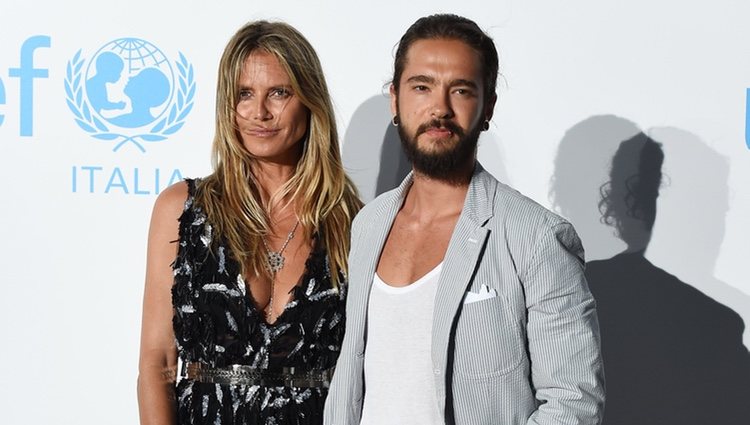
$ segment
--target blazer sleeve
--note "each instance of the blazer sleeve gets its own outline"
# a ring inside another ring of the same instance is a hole
[[[347,295],[345,333],[341,350],[324,408],[324,425],[355,425],[359,423],[361,410],[362,388],[361,378],[363,357],[357,350],[357,336],[361,333],[354,327],[361,327],[363,313],[360,306],[354,304],[359,297],[361,290],[358,286],[352,269],[356,269],[354,256],[360,243],[359,221],[357,216],[352,224],[351,237],[351,248],[349,256],[349,291]]]
[[[528,346],[531,365],[531,381],[540,406],[530,417],[527,424],[541,425],[552,424],[578,424],[595,425],[601,423],[604,406],[604,381],[598,321],[593,297],[589,290],[584,274],[584,254],[580,240],[572,226],[566,222],[559,222],[543,229],[537,237],[532,258],[522,278],[526,297]]]

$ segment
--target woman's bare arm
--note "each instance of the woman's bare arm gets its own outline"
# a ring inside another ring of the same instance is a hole
[[[176,407],[174,393],[174,384],[176,376],[177,355],[172,324],[173,312],[172,308],[171,291],[174,279],[171,265],[177,255],[178,220],[187,196],[187,184],[182,182],[168,188],[159,195],[154,206],[149,231],[142,322],[138,385],[138,399],[141,425],[174,425]]]

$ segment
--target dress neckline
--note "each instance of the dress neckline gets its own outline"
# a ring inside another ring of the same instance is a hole
[[[249,284],[243,277],[242,280],[245,287],[245,300],[251,312],[255,317],[258,322],[269,328],[274,328],[285,322],[290,322],[285,318],[291,312],[295,310],[299,303],[304,301],[310,295],[303,288],[303,282],[308,281],[311,273],[311,267],[319,254],[320,249],[317,236],[313,234],[313,246],[305,262],[304,268],[296,284],[289,291],[292,295],[285,305],[282,311],[272,323],[267,322],[265,311],[259,308],[253,295]],[[286,319],[282,322],[282,318]]]

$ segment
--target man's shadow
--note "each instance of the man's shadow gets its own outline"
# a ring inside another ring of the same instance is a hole
[[[567,196],[587,186],[574,178],[587,176],[586,169],[593,169],[594,174],[608,168],[606,180],[600,180],[595,208],[598,223],[611,227],[625,249],[608,259],[588,262],[586,275],[595,298],[600,322],[607,391],[607,398],[604,423],[608,425],[633,424],[686,425],[711,424],[747,424],[750,413],[750,356],[742,343],[744,324],[738,314],[651,263],[644,255],[650,243],[657,216],[657,199],[664,180],[662,173],[664,151],[661,145],[648,136],[639,132],[633,123],[613,115],[588,118],[568,131],[560,144],[551,193],[555,205],[579,228],[588,230],[600,229],[592,220],[592,214],[581,212],[580,195]],[[590,149],[594,152],[610,152],[616,146],[609,161],[592,163]],[[611,249],[615,244],[599,243],[596,248]],[[697,208],[708,199],[694,199]],[[588,244],[586,233],[582,232],[584,246]],[[591,201],[582,206],[592,208]]]
[[[343,147],[343,162],[347,173],[358,188],[363,201],[368,202],[377,196],[397,186],[409,172],[411,168],[403,152],[397,130],[392,124],[388,96],[383,94],[373,96],[359,106],[355,111],[345,133]]]
[[[665,153],[664,173],[668,176],[662,196],[659,200],[659,213],[656,218],[653,241],[649,246],[648,258],[663,268],[674,272],[681,280],[689,282],[701,291],[735,311],[747,321],[750,316],[750,296],[737,288],[722,281],[715,276],[715,270],[721,251],[726,229],[726,219],[730,206],[729,176],[730,172],[729,159],[715,151],[694,134],[676,128],[661,127],[648,130],[650,136],[664,145]],[[750,347],[750,331],[746,328],[743,339],[746,347]],[[695,200],[702,200],[698,205]]]
[[[363,201],[368,202],[381,194],[398,186],[411,170],[411,166],[403,151],[397,128],[391,123],[390,98],[384,94],[373,96],[360,105],[354,113],[344,136],[343,151],[343,161],[346,172],[358,188]],[[501,146],[495,134],[491,130],[480,135],[478,158],[484,167],[502,182],[509,183],[503,160]]]

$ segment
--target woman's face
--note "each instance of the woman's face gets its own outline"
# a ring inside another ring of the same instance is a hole
[[[258,50],[251,53],[244,62],[238,86],[239,95],[236,108],[237,116],[236,120],[239,136],[245,148],[258,160],[291,165],[296,164],[302,153],[302,138],[307,130],[308,110],[293,91],[290,78],[274,55],[262,50]]]

